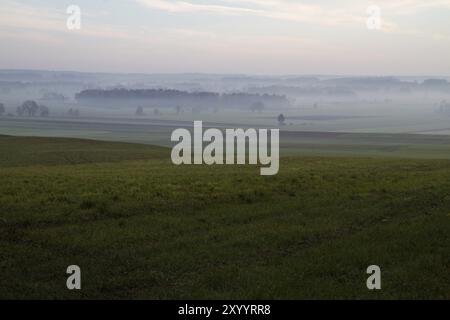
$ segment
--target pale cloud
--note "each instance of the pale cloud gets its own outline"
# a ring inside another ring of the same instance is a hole
[[[450,9],[450,0],[389,0],[347,1],[340,3],[336,1],[256,0],[128,0],[125,11],[123,3],[111,1],[111,5],[102,6],[103,2],[92,0],[92,5],[87,4],[82,7],[82,30],[67,30],[66,25],[67,14],[63,5],[56,9],[50,3],[46,5],[23,1],[1,0],[0,5],[0,41],[8,50],[0,51],[0,60],[10,68],[31,60],[38,68],[53,67],[56,58],[48,56],[49,48],[60,53],[61,58],[84,67],[87,61],[94,68],[101,66],[135,71],[145,67],[149,71],[186,71],[215,72],[221,70],[228,71],[273,72],[315,72],[351,71],[380,70],[396,71],[390,61],[402,61],[413,52],[421,52],[416,58],[418,68],[439,65],[438,71],[450,68],[448,59],[444,59],[450,52],[450,25],[442,20],[442,13]],[[366,9],[369,4],[379,5],[382,11],[382,32],[368,31],[366,27],[367,14]],[[423,28],[425,18],[433,24],[432,18],[435,13],[438,18],[433,26]],[[220,16],[217,24],[212,24],[213,19],[203,19]],[[232,22],[231,28],[227,27],[227,16]]]
[[[65,22],[64,11],[53,9],[41,9],[33,6],[25,5],[16,2],[6,1],[2,5],[2,10],[0,10],[0,27],[11,27],[35,30],[60,30],[65,28]]]
[[[193,0],[178,0],[174,1],[162,0],[131,0],[147,8],[162,11],[173,13],[237,15],[249,15],[273,19],[307,23],[313,25],[329,27],[344,26],[357,26],[363,29],[367,20],[366,8],[368,4],[357,1],[352,5],[339,6],[333,5],[306,4],[299,1],[281,0],[223,0],[209,4],[199,3]],[[18,3],[14,1],[3,0],[0,16],[0,27],[20,28],[35,31],[51,31],[61,33],[67,33],[65,23],[67,16],[64,10],[44,8]],[[375,2],[382,10],[382,27],[381,31],[391,33],[422,36],[426,31],[413,29],[412,26],[400,26],[395,20],[396,16],[417,14],[420,10],[427,8],[445,8],[450,9],[450,0],[379,0]],[[95,23],[95,19],[90,19],[89,28],[83,28],[78,33],[86,36],[99,37],[110,37],[126,39],[137,41],[146,41],[145,36],[140,35],[141,31],[124,25]],[[176,29],[169,29],[164,32],[176,33],[182,36],[214,39],[219,35],[187,27]],[[448,39],[445,35],[447,30],[443,30],[436,39]],[[90,17],[85,12],[82,17]]]
[[[365,10],[369,4],[373,4],[370,1],[366,2],[356,1],[350,5],[349,4],[343,5],[338,4],[332,5],[325,5],[319,1],[314,4],[306,4],[299,1],[279,0],[223,0],[218,3],[222,4],[208,4],[198,3],[192,0],[188,1],[150,0],[135,0],[140,4],[148,8],[175,13],[205,13],[253,15],[276,19],[299,21],[305,21],[330,24],[331,23],[340,23],[359,22],[365,18]],[[391,15],[402,15],[413,14],[425,8],[450,8],[450,0],[378,0],[372,2],[380,7]]]
[[[415,14],[424,9],[431,8],[443,8],[450,9],[450,0],[399,0],[395,1],[389,0],[379,0],[375,3],[387,11],[395,15],[410,15]]]
[[[56,9],[40,8],[11,1],[5,1],[2,5],[2,9],[0,12],[0,27],[2,30],[0,36],[8,38],[14,37],[16,38],[27,38],[35,40],[56,42],[59,38],[63,43],[64,37],[77,35],[81,36],[135,40],[142,40],[146,38],[139,36],[139,31],[127,28],[126,26],[102,24],[92,22],[86,23],[82,18],[82,28],[79,30],[68,30],[66,26],[67,13],[61,9]],[[83,19],[90,16],[83,13]]]
[[[194,30],[196,29],[182,28],[174,28],[176,29],[172,29],[168,30],[169,33],[173,33],[174,35],[178,35],[182,37],[212,39],[216,39],[218,35],[213,32]]]
[[[179,1],[173,2],[161,0],[137,0],[137,2],[149,8],[162,10],[170,12],[187,12],[191,13],[196,12],[211,13],[234,14],[258,14],[259,10],[245,8],[243,7],[234,6],[212,5],[198,4],[185,1]]]
[[[135,0],[140,4],[148,8],[165,11],[173,13],[200,13],[234,15],[252,15],[275,19],[295,21],[307,21],[328,24],[361,21],[361,15],[349,14],[347,10],[341,9],[328,10],[318,5],[308,5],[297,2],[293,2],[270,0],[266,1],[258,0],[222,0],[223,5],[215,4],[201,4],[193,2],[185,1],[149,0]],[[252,7],[247,6],[252,4]]]
[[[326,26],[365,25],[367,17],[366,9],[372,2],[365,2],[357,1],[351,4],[341,5],[337,4],[331,5],[325,5],[319,2],[312,4],[306,4],[299,1],[281,0],[223,0],[218,3],[222,4],[201,4],[192,0],[188,1],[148,0],[136,0],[139,4],[152,9],[175,13],[238,15],[250,15],[279,20],[304,22],[312,24]],[[404,27],[402,28],[394,21],[396,16],[414,15],[424,9],[433,8],[437,8],[450,9],[450,0],[378,0],[373,2],[380,7],[383,14],[383,26],[382,31],[386,32],[406,34],[419,34],[420,32]]]

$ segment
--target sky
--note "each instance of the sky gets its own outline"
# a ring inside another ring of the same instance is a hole
[[[24,1],[0,0],[0,69],[66,70],[92,72],[149,73],[195,73],[270,74],[409,75],[450,75],[450,0],[335,0],[86,0],[42,0]],[[74,17],[66,10],[73,4],[80,9],[80,29],[68,29],[67,22]]]

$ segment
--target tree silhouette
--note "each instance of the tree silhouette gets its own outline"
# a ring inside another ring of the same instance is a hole
[[[144,115],[144,111],[142,106],[138,106],[140,107],[137,107],[136,111],[136,115],[138,116],[142,116]]]
[[[280,126],[284,126],[285,124],[285,118],[283,114],[280,114],[277,118],[278,122]]]
[[[290,101],[285,95],[246,93],[242,92],[234,93],[200,92],[190,92],[171,89],[131,89],[118,88],[114,89],[89,89],[81,91],[75,95],[76,100],[81,101],[88,101],[102,104],[121,103],[128,100],[141,101],[148,104],[153,103],[158,104],[158,107],[175,107],[178,114],[178,109],[177,105],[182,101],[183,105],[180,105],[180,112],[185,108],[201,107],[202,109],[214,107],[235,107],[241,105],[245,105],[250,106],[259,102],[269,107],[286,107],[291,105]],[[257,111],[261,106],[259,104]]]
[[[17,107],[16,113],[20,116],[26,115],[31,116],[36,116],[40,108],[39,106],[35,101],[31,100],[26,100],[21,106]]]

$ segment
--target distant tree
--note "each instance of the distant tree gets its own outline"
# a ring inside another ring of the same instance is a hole
[[[41,105],[39,107],[39,112],[41,117],[48,117],[49,115],[49,108],[47,106]]]
[[[2,116],[6,111],[4,105],[5,104],[0,103],[0,116]]]
[[[16,111],[19,116],[27,115],[30,116],[36,116],[36,115],[39,110],[39,106],[36,102],[32,100],[27,100],[29,101],[25,101],[22,105],[18,107]]]
[[[18,116],[23,116],[24,114],[24,110],[22,106],[19,106],[16,108],[16,112]]]
[[[68,111],[68,115],[71,116],[78,117],[80,113],[78,109],[74,109],[70,108]]]
[[[153,113],[154,113],[155,116],[157,116],[161,115],[160,111],[158,110],[160,109],[155,108]]]
[[[259,101],[254,103],[250,106],[250,110],[253,112],[262,112],[264,110],[265,106],[263,102]]]
[[[236,106],[243,105],[249,106],[253,103],[260,101],[268,107],[287,107],[291,106],[291,101],[285,95],[236,92],[227,93],[205,92],[192,92],[169,89],[135,89],[115,88],[113,89],[90,89],[81,91],[74,96],[77,101],[85,101],[108,105],[123,105],[126,100],[134,99],[145,100],[148,105],[156,104],[160,107],[173,107],[177,105],[179,101],[183,101],[183,107],[186,111],[192,108],[199,107],[203,110],[216,106],[223,108],[228,107],[235,108]]]
[[[280,114],[277,118],[278,122],[280,126],[284,126],[285,124],[285,118],[283,114]]]
[[[177,114],[180,114],[181,112],[181,108],[178,104],[175,108]]]
[[[436,86],[440,87],[444,86],[444,87],[448,85],[450,83],[446,80],[442,79],[427,79],[423,81],[422,86]]]
[[[144,115],[144,111],[142,106],[138,106],[140,107],[137,107],[135,114],[138,116],[142,116]]]

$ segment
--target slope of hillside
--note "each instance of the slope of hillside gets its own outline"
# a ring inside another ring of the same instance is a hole
[[[260,176],[258,168],[251,166],[175,166],[170,163],[169,150],[157,147],[83,140],[40,138],[19,138],[2,136],[0,142],[0,298],[253,298],[450,298],[450,255],[450,160],[407,160],[374,158],[286,157],[281,160],[279,175],[271,177]],[[82,291],[69,291],[66,287],[66,267],[73,264],[80,265],[82,272]],[[382,291],[369,291],[366,287],[366,268],[374,263],[382,269]]]

